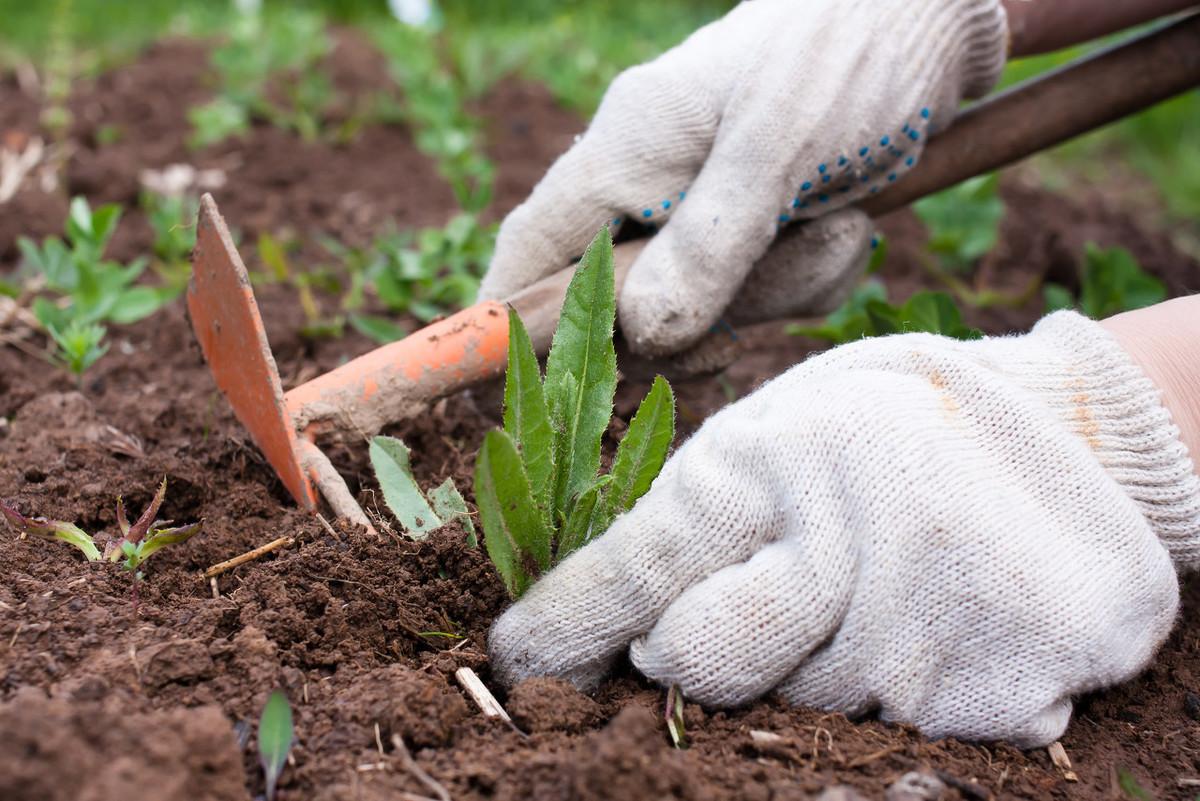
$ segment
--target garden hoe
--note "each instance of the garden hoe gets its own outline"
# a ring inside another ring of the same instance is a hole
[[[370,528],[370,521],[317,442],[337,437],[368,438],[389,424],[418,415],[435,400],[501,374],[506,364],[508,333],[506,303],[481,302],[400,340],[379,348],[284,393],[248,275],[211,195],[202,198],[187,302],[194,330],[214,377],[241,421],[291,494],[305,508],[316,510],[318,490],[336,514]],[[1194,15],[997,95],[964,111],[954,125],[931,141],[919,165],[896,186],[859,204],[866,212],[876,217],[975,175],[991,171],[1182,92],[1200,84],[1200,15]],[[542,355],[548,349],[572,270],[568,267],[507,299],[524,320],[535,347]],[[616,246],[617,291],[643,243],[632,240]]]

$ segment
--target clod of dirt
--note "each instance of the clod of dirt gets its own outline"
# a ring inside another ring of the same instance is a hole
[[[571,792],[568,797],[581,800],[618,798],[627,801],[671,799],[709,799],[709,790],[693,780],[693,773],[684,762],[682,752],[673,752],[658,721],[649,710],[638,706],[627,706],[603,729],[588,737],[576,748],[574,757],[563,766],[568,772]]]
[[[570,733],[577,733],[598,723],[601,718],[601,710],[598,704],[565,681],[554,678],[532,678],[519,683],[509,694],[506,708],[517,725],[524,730],[530,732],[562,731]]]
[[[337,711],[329,732],[317,734],[324,738],[321,747],[331,747],[335,741],[345,746],[371,745],[374,741],[373,724],[379,723],[385,741],[394,733],[416,748],[446,746],[452,739],[455,726],[468,716],[468,708],[461,695],[439,675],[433,675],[392,664],[363,673],[344,686],[335,698],[333,706]]]
[[[940,801],[945,795],[947,788],[945,783],[935,775],[926,771],[909,771],[887,789],[885,796],[885,801]]]
[[[0,797],[8,801],[91,801],[122,798],[153,798],[159,801],[247,801],[243,765],[229,721],[217,707],[182,708],[133,714],[116,702],[73,702],[45,696],[40,689],[26,688],[0,707],[0,779]]]
[[[207,648],[203,643],[195,639],[185,639],[156,644],[137,655],[142,665],[141,672],[143,683],[156,689],[172,682],[187,682],[210,677],[214,671],[214,664]]]

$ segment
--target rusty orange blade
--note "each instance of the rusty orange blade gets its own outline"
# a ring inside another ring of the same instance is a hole
[[[187,295],[187,303],[194,331],[217,383],[242,423],[285,485],[301,506],[310,509],[315,508],[316,496],[298,455],[295,430],[286,408],[280,379],[246,270],[212,196],[206,193],[201,200],[193,262],[193,272]]]

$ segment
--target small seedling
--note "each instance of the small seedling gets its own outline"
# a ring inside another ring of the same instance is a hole
[[[401,440],[385,436],[377,436],[372,439],[369,449],[370,459],[386,503],[407,534],[416,541],[424,540],[429,533],[455,520],[461,520],[467,535],[468,546],[475,547],[477,543],[475,528],[464,499],[452,480],[448,478],[426,496],[420,490],[411,471],[409,450]]]
[[[132,576],[131,596],[134,614],[137,610],[139,585],[144,578],[140,568],[152,555],[167,546],[184,542],[201,531],[203,521],[178,527],[166,528],[170,521],[156,521],[156,516],[165,498],[167,482],[164,478],[151,502],[141,516],[132,524],[128,522],[122,498],[117,497],[116,516],[120,537],[106,543],[101,551],[94,538],[73,523],[37,517],[26,517],[18,512],[10,505],[0,502],[0,512],[6,520],[24,536],[63,541],[80,550],[88,561],[120,562]]]
[[[913,203],[913,210],[926,226],[929,234],[928,248],[937,258],[943,268],[951,272],[964,272],[997,244],[1000,219],[1004,216],[1004,204],[998,194],[998,175],[990,174],[970,179],[951,188]]]
[[[266,801],[274,800],[278,779],[287,763],[289,753],[294,741],[293,715],[286,696],[281,690],[273,690],[270,695],[261,713],[258,732],[258,746],[260,761],[266,780]]]
[[[107,205],[93,210],[83,197],[72,200],[65,228],[66,240],[50,236],[40,245],[24,237],[18,239],[26,281],[40,293],[33,301],[32,310],[59,349],[58,357],[63,366],[79,376],[104,353],[105,321],[126,324],[137,322],[154,313],[174,296],[171,291],[135,283],[148,265],[144,258],[125,265],[103,259],[103,255],[120,219],[121,209],[115,205]]]
[[[1047,284],[1042,288],[1047,311],[1077,307],[1084,314],[1094,319],[1101,319],[1125,311],[1146,307],[1163,301],[1168,293],[1162,282],[1145,272],[1130,252],[1122,248],[1102,249],[1089,242],[1085,249],[1084,265],[1080,279],[1081,289],[1077,301],[1066,287],[1055,284]]]
[[[688,748],[684,717],[684,700],[682,692],[678,685],[672,684],[667,691],[664,712],[664,717],[673,745],[678,749],[684,749]]]
[[[827,317],[822,325],[814,327],[793,325],[788,327],[788,333],[826,340],[834,344],[842,344],[864,338],[897,333],[922,332],[938,334],[959,339],[976,339],[982,336],[981,332],[964,324],[959,310],[952,298],[944,293],[924,291],[913,294],[904,305],[897,307],[888,303],[883,285],[872,280],[859,285],[843,305]]]
[[[515,310],[509,312],[509,344],[504,399],[504,428],[488,432],[477,458],[473,483],[488,552],[512,597],[519,597],[540,574],[605,530],[616,516],[628,510],[648,490],[664,464],[674,433],[674,398],[669,384],[659,376],[638,409],[618,448],[610,475],[599,476],[601,438],[611,419],[617,379],[613,334],[616,308],[611,236],[605,227],[587,249],[568,288],[543,379],[529,336]]]

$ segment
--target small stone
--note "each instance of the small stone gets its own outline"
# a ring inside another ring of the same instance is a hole
[[[905,774],[888,788],[885,794],[885,801],[939,801],[944,795],[947,789],[945,783],[934,774],[924,771],[912,771]]]
[[[1200,721],[1200,695],[1189,691],[1185,693],[1184,702],[1184,707],[1188,716],[1195,720]]]

